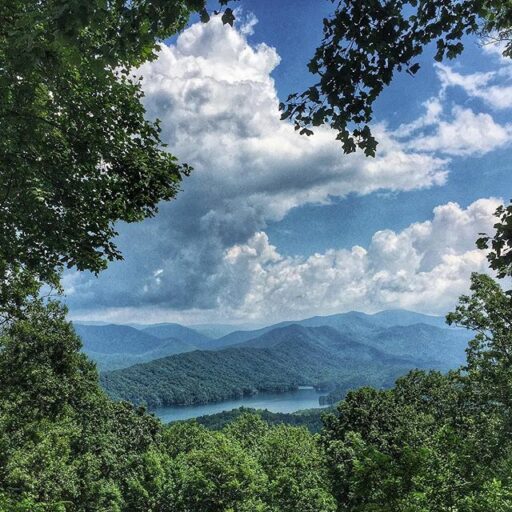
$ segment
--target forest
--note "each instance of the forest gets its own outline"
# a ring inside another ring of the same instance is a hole
[[[282,424],[299,427],[305,427],[312,433],[316,434],[320,432],[323,426],[322,417],[331,410],[327,408],[321,409],[307,409],[298,411],[294,413],[275,413],[264,409],[260,410],[245,407],[241,407],[230,411],[224,411],[219,413],[200,416],[188,421],[195,422],[206,427],[211,430],[221,430],[229,424],[237,420],[244,415],[256,415],[269,425],[275,425]]]
[[[468,294],[463,294],[446,322],[472,332],[464,364],[448,372],[412,370],[385,391],[368,386],[351,391],[323,417],[319,433],[247,410],[211,429],[197,421],[165,425],[139,405],[110,398],[101,387],[97,366],[86,356],[60,296],[65,268],[98,273],[123,256],[115,243],[117,222],[138,222],[155,215],[161,202],[173,200],[192,169],[162,147],[160,123],[145,118],[141,85],[131,70],[154,58],[159,43],[182,30],[193,14],[207,24],[214,15],[230,26],[237,15],[230,0],[219,0],[216,13],[202,0],[47,0],[0,0],[0,247],[0,512],[344,512],[509,512],[512,508],[512,293],[506,289],[512,270],[512,205],[499,207],[493,233],[482,234],[477,242],[494,274],[472,273]],[[490,0],[378,0],[367,2],[347,0],[334,3],[334,14],[323,22],[324,39],[308,67],[319,83],[280,106],[284,117],[306,136],[323,123],[336,131],[343,152],[361,151],[369,158],[377,151],[377,140],[370,129],[374,102],[397,71],[419,72],[415,59],[429,43],[435,44],[437,61],[461,55],[466,35],[498,37],[505,57],[512,55],[510,3]],[[258,365],[269,368],[276,349],[252,347]],[[209,353],[209,364],[226,353],[238,365],[239,347]],[[278,384],[286,386],[308,367],[292,368]],[[193,352],[164,359],[186,361]]]
[[[102,373],[100,382],[111,398],[127,400],[136,404],[145,404],[151,408],[176,404],[186,405],[212,402],[254,394],[260,391],[283,391],[296,389],[300,385],[321,386],[334,393],[331,403],[342,398],[348,390],[368,385],[378,388],[390,387],[398,377],[415,368],[448,370],[462,364],[468,339],[465,331],[444,329],[420,324],[409,326],[375,330],[374,325],[367,323],[364,336],[347,331],[345,326],[343,333],[329,326],[307,327],[293,324],[271,330],[258,337],[218,351],[199,350],[157,359],[144,364],[138,364],[125,369]]]
[[[382,392],[368,386],[352,392],[324,417],[320,434],[313,434],[304,426],[268,423],[257,414],[243,412],[214,432],[194,421],[164,425],[144,410],[124,402],[113,401],[101,390],[95,367],[80,350],[80,341],[65,317],[65,309],[56,302],[33,301],[25,311],[25,318],[15,321],[3,332],[0,358],[1,414],[0,510],[10,511],[123,510],[186,511],[265,510],[300,510],[323,511],[346,510],[427,510],[508,511],[512,499],[510,422],[512,414],[510,395],[510,299],[490,277],[474,274],[471,295],[462,297],[459,306],[447,319],[476,331],[464,367],[448,373],[414,371],[399,379],[393,388]]]

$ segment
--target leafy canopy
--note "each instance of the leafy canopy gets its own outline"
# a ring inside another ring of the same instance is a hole
[[[334,492],[340,511],[369,512],[420,511],[439,512],[450,510],[469,512],[499,511],[504,512],[512,509],[512,445],[510,435],[512,416],[511,390],[512,386],[511,345],[512,302],[497,283],[488,276],[473,274],[470,295],[462,296],[455,311],[448,316],[448,321],[475,331],[476,335],[468,349],[467,365],[449,373],[414,371],[398,380],[394,388],[387,391],[365,388],[352,392],[338,405],[337,412],[326,419],[321,438],[325,451]]]
[[[323,40],[308,65],[310,71],[319,77],[318,82],[301,94],[296,93],[289,96],[287,102],[281,104],[282,119],[291,119],[301,134],[313,135],[312,127],[327,124],[336,131],[345,153],[352,153],[359,147],[368,156],[375,156],[377,144],[369,125],[372,119],[374,102],[385,87],[389,85],[395,73],[404,70],[414,76],[421,67],[415,60],[431,42],[437,47],[435,60],[453,59],[464,50],[463,36],[470,34],[475,34],[507,40],[504,55],[510,56],[512,52],[510,38],[512,22],[512,2],[500,0],[342,0],[337,2],[334,14],[324,20]]]
[[[74,266],[80,270],[100,271],[112,260],[122,258],[112,239],[116,234],[114,223],[118,221],[135,222],[155,214],[159,201],[172,199],[178,192],[180,181],[191,169],[165,150],[160,138],[159,122],[145,119],[140,78],[131,71],[144,62],[155,58],[159,41],[181,30],[193,11],[205,12],[205,0],[50,0],[43,2],[32,0],[0,0],[0,124],[2,135],[0,142],[0,257],[1,303],[16,309],[22,289],[15,290],[20,273],[45,282],[58,283],[57,274],[61,268]],[[232,10],[225,9],[225,22],[231,22]]]

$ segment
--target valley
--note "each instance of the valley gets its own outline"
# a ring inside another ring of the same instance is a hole
[[[95,361],[101,372],[101,384],[112,398],[146,406],[151,410],[162,411],[161,417],[180,418],[204,414],[205,408],[198,407],[197,414],[191,409],[179,410],[184,407],[218,404],[212,411],[216,412],[240,406],[250,406],[250,401],[259,395],[294,392],[301,386],[313,386],[324,390],[317,406],[332,404],[342,399],[349,390],[365,386],[390,388],[397,378],[415,368],[445,371],[458,366],[464,361],[466,344],[470,336],[467,331],[446,326],[443,319],[402,310],[393,310],[370,315],[354,312],[281,323],[254,330],[234,330],[218,338],[212,338],[191,328],[175,324],[162,324],[147,326],[103,325],[86,325],[77,323],[75,327],[82,339],[84,352]]]

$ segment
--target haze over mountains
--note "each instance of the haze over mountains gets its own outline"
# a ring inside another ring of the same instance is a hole
[[[102,384],[113,397],[151,406],[202,403],[222,400],[262,391],[276,391],[294,389],[300,385],[329,385],[339,397],[349,389],[367,385],[378,387],[391,386],[396,378],[414,368],[447,370],[464,363],[466,343],[472,335],[467,331],[446,326],[442,317],[436,317],[400,310],[393,310],[370,315],[356,312],[285,322],[254,330],[234,331],[218,338],[212,338],[189,327],[173,323],[144,326],[109,325],[84,325],[78,323],[74,326],[84,342],[84,350],[97,364],[102,373]]]
[[[119,368],[124,368],[139,363],[149,361],[170,355],[196,350],[196,347],[180,339],[170,337],[162,339],[145,332],[126,325],[90,325],[74,324],[75,329],[83,341],[83,350],[91,359],[95,361],[100,371]]]
[[[251,331],[235,331],[217,340],[213,341],[212,345],[220,348],[250,340],[274,329],[295,324],[310,327],[329,326],[348,334],[356,335],[367,334],[381,328],[395,326],[408,326],[421,323],[427,325],[436,326],[444,329],[448,327],[443,317],[431,316],[403,310],[389,310],[370,315],[359,312],[351,312],[327,316],[317,316],[298,321],[285,321],[259,329]]]
[[[175,323],[164,323],[149,325],[141,325],[135,324],[127,325],[107,324],[91,322],[74,322],[75,329],[82,339],[85,352],[97,363],[100,370],[105,370],[121,368],[167,356],[197,350],[215,350],[238,344],[258,337],[272,330],[294,324],[310,327],[321,326],[329,326],[355,336],[367,335],[382,327],[414,325],[418,323],[447,328],[442,317],[429,316],[402,310],[389,310],[372,315],[356,312],[352,312],[322,317],[314,317],[298,321],[287,321],[254,330],[237,330],[237,326],[223,325],[209,325],[199,326],[201,331]],[[218,337],[205,335],[205,331],[212,333],[225,333]]]

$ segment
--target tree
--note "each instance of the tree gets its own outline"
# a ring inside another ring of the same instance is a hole
[[[333,512],[336,508],[335,500],[330,490],[324,454],[316,439],[303,427],[293,427],[285,424],[272,427],[260,439],[258,454],[258,459],[268,478],[268,482],[265,492],[267,503],[272,504],[276,510],[310,512]]]
[[[494,225],[495,231],[493,237],[485,233],[480,233],[481,237],[477,241],[477,246],[483,250],[489,250],[487,257],[491,268],[496,271],[499,278],[508,276],[512,276],[512,203],[507,206],[501,204],[494,213],[498,220]]]
[[[510,435],[512,420],[512,357],[511,346],[512,300],[490,276],[473,274],[470,294],[461,297],[456,310],[447,316],[449,323],[473,330],[475,335],[468,348],[466,365],[445,375],[435,372],[414,371],[401,378],[391,390],[379,391],[369,388],[352,392],[338,405],[337,413],[328,416],[321,434],[339,510],[354,511],[427,510],[431,512],[449,510],[476,512],[487,510],[508,510],[512,508],[512,446]]]
[[[206,439],[204,444],[198,444],[189,451],[180,453],[175,461],[178,467],[177,502],[177,509],[195,512],[221,512],[229,510],[234,512],[265,511],[265,506],[261,498],[266,485],[266,477],[253,456],[233,440],[220,433],[215,432],[210,434]]]
[[[474,393],[478,394],[482,399],[487,398],[486,407],[489,411],[497,411],[501,414],[512,415],[512,297],[504,292],[498,283],[488,276],[474,273],[471,279],[470,295],[464,295],[460,297],[458,305],[454,311],[447,316],[448,323],[464,327],[475,332],[475,337],[471,341],[467,350],[467,364],[464,369],[463,380],[471,384]]]
[[[368,156],[375,156],[377,144],[369,125],[372,119],[374,102],[386,86],[390,84],[395,73],[404,70],[414,76],[421,67],[415,60],[429,44],[435,43],[437,50],[434,58],[438,61],[456,58],[464,49],[463,37],[470,34],[506,41],[504,55],[512,57],[512,6],[509,1],[495,0],[378,0],[339,0],[332,16],[324,20],[323,40],[308,65],[310,72],[319,76],[319,81],[301,94],[296,93],[289,96],[287,102],[281,104],[282,119],[291,119],[302,134],[313,135],[312,127],[327,124],[336,131],[345,153],[352,153],[359,147]]]
[[[145,119],[140,80],[132,70],[144,62],[155,58],[159,41],[181,30],[192,12],[207,14],[204,0],[50,0],[44,3],[33,0],[0,0],[0,125],[2,133],[0,144],[0,306],[3,313],[15,313],[26,293],[33,293],[39,281],[58,286],[58,272],[66,266],[98,273],[112,260],[122,258],[113,241],[116,221],[135,222],[156,214],[158,202],[175,198],[181,180],[190,170],[189,165],[178,163],[177,158],[166,151],[160,139],[159,122]],[[223,17],[226,23],[232,23],[232,9],[225,9]]]

